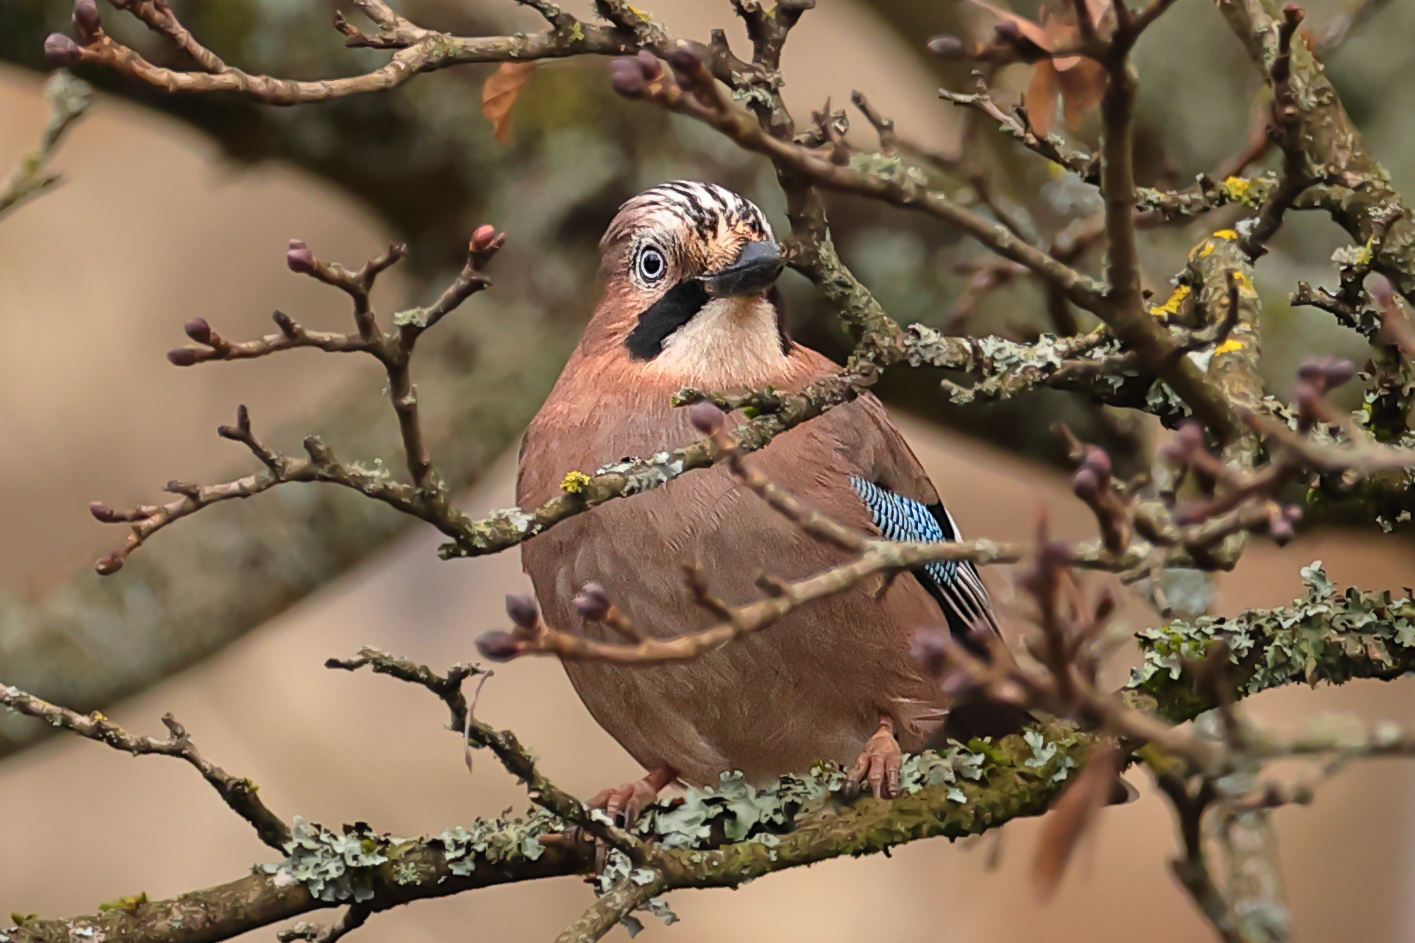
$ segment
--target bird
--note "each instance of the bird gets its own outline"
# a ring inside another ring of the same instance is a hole
[[[917,629],[945,631],[977,651],[979,634],[1001,634],[987,592],[972,562],[934,562],[899,578],[853,589],[791,612],[769,627],[687,662],[637,666],[565,659],[568,677],[592,716],[646,771],[642,780],[604,791],[590,803],[628,821],[669,784],[712,785],[729,771],[757,785],[830,759],[848,768],[847,790],[858,793],[866,782],[876,798],[897,795],[903,752],[921,750],[949,719],[951,704],[910,650]],[[568,471],[598,469],[633,456],[647,456],[699,439],[686,410],[671,405],[672,394],[684,387],[728,393],[765,389],[794,390],[840,370],[833,361],[788,336],[777,279],[786,264],[765,214],[747,198],[713,183],[674,180],[646,190],[621,205],[601,240],[603,292],[580,341],[522,440],[517,479],[517,504],[530,508],[558,494]],[[716,620],[686,593],[682,566],[697,566],[717,596],[736,606],[760,598],[759,575],[801,579],[848,559],[843,551],[815,540],[735,481],[723,462],[670,480],[659,488],[574,515],[522,544],[522,563],[548,626],[616,642],[609,628],[580,614],[574,598],[588,584],[596,584],[635,625],[653,636],[672,637],[704,629]],[[880,400],[868,392],[778,436],[746,460],[803,502],[868,535],[897,540],[959,540],[959,528]],[[1003,735],[1022,726],[1016,710],[971,710],[960,736]]]

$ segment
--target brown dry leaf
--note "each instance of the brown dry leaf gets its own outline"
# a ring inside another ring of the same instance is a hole
[[[1032,871],[1034,889],[1042,901],[1049,900],[1058,887],[1069,861],[1099,809],[1107,804],[1117,781],[1121,752],[1114,743],[1093,747],[1082,770],[1072,780],[1044,820]]]
[[[495,140],[505,146],[509,141],[509,114],[521,88],[527,81],[535,66],[535,62],[517,62],[509,61],[501,64],[498,68],[485,82],[482,92],[482,114],[493,123]]]
[[[1051,60],[1045,60],[1036,64],[1028,87],[1023,96],[1023,103],[1027,111],[1030,122],[1037,134],[1044,137],[1048,134],[1054,120],[1057,100],[1060,90],[1057,71]]]
[[[1073,129],[1079,127],[1085,112],[1098,105],[1105,94],[1107,79],[1104,67],[1090,59],[1081,59],[1073,68],[1061,70],[1059,64],[1057,73],[1063,101],[1066,124]]]

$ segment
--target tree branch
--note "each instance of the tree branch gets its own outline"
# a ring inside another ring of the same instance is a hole
[[[92,91],[88,85],[62,70],[53,74],[45,84],[45,98],[51,115],[42,133],[38,147],[24,156],[0,192],[0,217],[21,203],[57,185],[63,179],[59,174],[47,172],[46,166],[55,153],[64,135],[85,113],[92,103]]]
[[[170,734],[164,739],[133,735],[97,711],[86,715],[46,702],[13,686],[0,685],[0,705],[18,713],[44,721],[53,727],[68,730],[82,737],[104,743],[115,749],[135,755],[157,755],[178,757],[196,768],[232,810],[252,825],[261,840],[279,851],[290,838],[290,829],[267,808],[258,796],[258,787],[248,779],[238,779],[202,756],[182,725],[169,712],[162,719]]]

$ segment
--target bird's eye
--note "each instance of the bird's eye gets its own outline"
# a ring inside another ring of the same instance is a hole
[[[651,284],[662,278],[666,271],[666,261],[661,251],[652,245],[642,248],[637,257],[636,264],[637,274],[643,282]]]

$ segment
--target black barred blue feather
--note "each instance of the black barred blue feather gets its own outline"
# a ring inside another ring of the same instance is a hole
[[[998,631],[987,593],[973,564],[967,561],[934,561],[912,571],[923,586],[939,603],[948,620],[951,633],[970,648],[979,648],[972,634],[975,628]],[[927,505],[896,493],[878,484],[852,475],[850,484],[869,510],[874,524],[885,539],[904,542],[942,542],[959,540],[958,527],[942,504]]]

